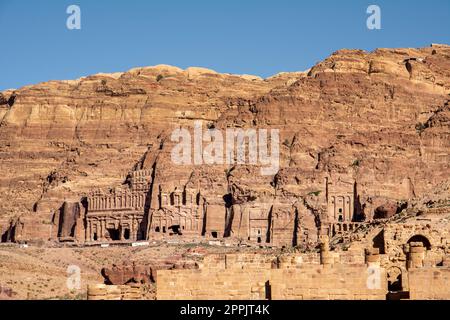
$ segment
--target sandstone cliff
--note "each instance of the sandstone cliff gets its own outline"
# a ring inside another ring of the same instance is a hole
[[[271,215],[287,215],[286,221],[296,219],[289,232],[316,230],[325,212],[327,182],[350,181],[356,194],[355,209],[359,215],[372,218],[377,209],[390,216],[403,205],[422,207],[449,206],[450,120],[450,46],[441,45],[418,49],[379,49],[372,52],[357,50],[340,50],[304,73],[283,73],[267,79],[218,73],[202,68],[181,69],[165,65],[133,69],[125,73],[95,75],[71,81],[52,81],[0,93],[0,230],[3,240],[56,239],[59,226],[55,213],[59,211],[65,201],[78,202],[93,189],[107,190],[125,185],[128,172],[134,169],[152,169],[153,183],[168,190],[191,188],[199,188],[217,222],[209,220],[222,232],[240,236],[242,218],[250,208]],[[175,166],[169,157],[173,146],[169,136],[175,128],[192,127],[195,120],[202,120],[205,126],[223,129],[228,127],[247,128],[272,128],[280,130],[280,171],[273,176],[260,176],[258,167],[247,165],[234,166]],[[156,199],[158,190],[154,188],[152,197]],[[317,240],[311,231],[312,242]]]

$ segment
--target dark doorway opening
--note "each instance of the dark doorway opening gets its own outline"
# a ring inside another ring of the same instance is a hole
[[[1,237],[1,242],[4,243],[8,241],[8,231],[5,231]]]
[[[175,225],[168,228],[171,230],[172,230],[172,234],[175,235],[182,235],[181,229],[179,225]]]
[[[97,242],[98,238],[97,232],[94,232],[93,239],[95,242],[96,240]]]
[[[272,300],[272,295],[270,282],[268,281],[266,281],[265,284],[265,299],[268,300]]]
[[[109,236],[112,241],[116,241],[120,240],[120,231],[117,229],[107,229]]]
[[[410,293],[407,291],[402,291],[398,292],[388,292],[386,296],[386,300],[396,301],[401,300],[409,300],[410,298]]]
[[[213,231],[212,233],[211,231],[211,236],[214,238],[218,238],[218,232]]]
[[[298,244],[299,238],[298,240],[299,222],[299,213],[296,207],[295,212],[294,227],[293,231],[292,244],[293,247],[296,247]]]
[[[388,290],[391,292],[398,292],[402,290],[401,274],[400,276],[396,279],[388,281]]]
[[[373,248],[378,248],[380,254],[385,254],[385,247],[384,234],[384,230],[383,230],[375,236],[372,241],[373,245]]]
[[[261,237],[258,237],[257,239],[257,243],[262,243],[262,241]]]
[[[124,238],[125,240],[129,240],[130,238],[130,229],[125,229],[124,232]]]
[[[75,232],[76,224],[74,224],[71,229],[70,233],[70,237],[75,237]]]
[[[400,300],[409,299],[409,291],[404,291],[403,284],[403,276],[402,269],[397,266],[391,266],[387,271],[388,289],[387,300]]]
[[[164,225],[163,229],[163,233],[166,233],[166,227]]]
[[[160,232],[160,227],[156,227],[155,230],[155,232]]]
[[[14,225],[10,230],[9,237],[8,241],[13,243],[17,240],[15,239],[16,233],[16,225]]]
[[[388,269],[387,273],[388,287],[388,291],[391,292],[398,292],[402,291],[403,287],[402,282],[402,270],[398,267],[392,267]]]

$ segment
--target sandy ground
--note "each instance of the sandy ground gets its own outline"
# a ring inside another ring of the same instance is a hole
[[[0,246],[0,299],[8,299],[8,292],[5,288],[14,290],[13,299],[29,299],[33,300],[50,299],[86,299],[87,284],[104,283],[101,274],[101,269],[116,264],[120,264],[124,261],[134,261],[149,264],[161,261],[170,261],[180,259],[186,252],[196,246],[190,245],[181,245],[159,244],[145,247],[132,247],[128,246],[103,248],[97,247],[71,248],[67,247],[59,248],[41,248],[35,247],[21,248],[16,245]],[[80,270],[81,290],[70,290],[67,284],[68,280],[72,275],[68,270],[68,266],[78,266]],[[203,247],[208,252],[232,252],[243,248],[209,247]]]

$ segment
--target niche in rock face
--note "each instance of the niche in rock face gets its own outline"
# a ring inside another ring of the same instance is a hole
[[[78,202],[76,203],[65,202],[60,210],[60,214],[59,225],[58,236],[61,238],[71,238],[75,237],[75,230],[77,221],[80,216],[80,205]]]

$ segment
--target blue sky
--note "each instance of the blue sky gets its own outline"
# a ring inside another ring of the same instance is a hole
[[[220,72],[253,74],[265,77],[284,71],[299,71],[307,69],[340,48],[357,48],[372,50],[378,47],[422,47],[434,43],[450,43],[450,0],[407,1],[403,0],[347,0],[343,1],[321,0],[308,1],[288,0],[131,0],[124,1],[104,0],[0,0],[0,90],[51,80],[72,79],[95,73],[124,71],[134,67],[161,64],[169,64],[181,67],[198,66],[210,68]],[[366,10],[371,3],[380,6],[382,15],[382,30],[369,30],[366,26],[367,15]],[[80,5],[82,30],[68,30],[66,26],[67,15],[66,10],[70,4]]]

